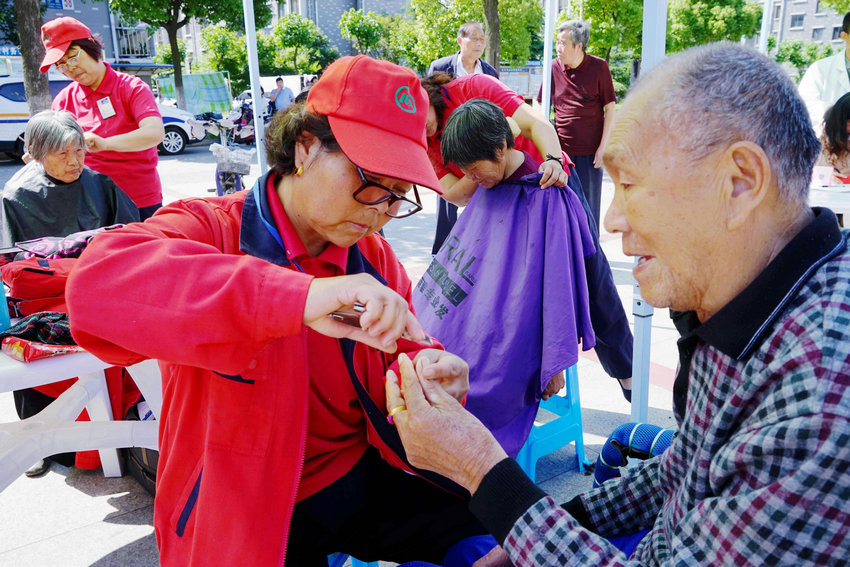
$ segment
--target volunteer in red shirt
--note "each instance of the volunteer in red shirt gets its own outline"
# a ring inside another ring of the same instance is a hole
[[[434,485],[446,480],[410,475],[396,430],[386,420],[384,374],[404,352],[459,400],[468,390],[467,364],[427,339],[411,308],[411,282],[388,243],[376,232],[392,218],[407,216],[421,209],[418,186],[441,192],[426,152],[427,97],[413,71],[361,55],[342,58],[330,66],[310,92],[306,103],[296,103],[274,116],[265,138],[270,171],[250,190],[216,198],[189,199],[168,205],[151,219],[102,234],[88,246],[68,284],[67,297],[75,340],[100,358],[121,366],[150,357],[161,361],[164,400],[160,425],[160,452],[154,520],[162,565],[321,565],[329,552],[342,551],[363,560],[440,562],[449,548],[464,537],[485,533],[467,510],[467,494],[456,495]],[[366,306],[357,328],[329,317],[335,311],[352,311],[356,302]]]
[[[85,164],[92,169],[108,176],[130,197],[139,209],[142,221],[153,214],[162,204],[161,184],[156,168],[158,162],[157,145],[162,141],[164,134],[163,122],[150,87],[137,77],[114,71],[108,63],[102,60],[103,44],[84,24],[71,17],[60,17],[42,25],[42,39],[46,52],[40,68],[41,72],[46,72],[52,64],[74,82],[61,91],[52,102],[52,110],[69,110],[84,130],[87,150]]]

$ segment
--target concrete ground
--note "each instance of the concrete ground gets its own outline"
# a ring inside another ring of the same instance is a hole
[[[159,564],[152,524],[153,500],[130,476],[108,480],[99,472],[54,466],[44,477],[33,479],[22,476],[0,494],[0,567],[82,566],[117,567],[147,567]],[[578,368],[585,446],[588,459],[594,462],[607,436],[616,426],[629,421],[630,405],[623,399],[616,381],[606,376],[591,351],[582,354]],[[665,311],[657,311],[652,319],[649,421],[664,427],[672,427],[672,383],[677,359],[675,330]],[[214,185],[215,160],[205,144],[189,147],[183,155],[161,158],[158,169],[163,183],[165,202],[187,197],[205,197]],[[436,199],[426,190],[423,196],[425,210],[407,219],[393,220],[385,229],[388,239],[415,282],[429,264],[435,223]],[[537,470],[538,484],[558,500],[565,500],[590,487],[592,477],[577,471],[573,445],[540,459]],[[602,232],[602,244],[608,258],[616,265],[628,266],[631,262],[621,254],[620,237]],[[631,321],[632,287],[629,273],[617,273],[616,279],[622,300]],[[11,393],[2,393],[0,397],[0,423],[17,420]],[[9,161],[0,161],[0,185],[9,179],[19,166]],[[603,188],[603,211],[612,197],[613,187],[607,176]],[[251,184],[257,178],[257,165],[245,180]]]

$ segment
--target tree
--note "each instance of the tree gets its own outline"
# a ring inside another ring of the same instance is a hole
[[[376,47],[380,41],[383,29],[376,15],[372,12],[365,12],[351,8],[342,15],[339,22],[339,26],[343,39],[355,42],[355,49],[360,53],[365,54]]]
[[[794,82],[799,82],[805,72],[814,61],[832,55],[834,51],[830,45],[822,45],[812,42],[805,43],[799,40],[784,40],[779,45],[777,52],[774,57],[777,62],[790,64],[797,72]]]
[[[40,72],[39,68],[45,54],[44,47],[41,40],[41,29],[42,21],[39,0],[15,0],[15,13],[18,24],[17,29],[20,41],[19,49],[22,54],[24,86],[27,97],[28,109],[31,115],[43,110],[49,109],[52,101],[47,74]]]
[[[291,13],[279,20],[272,33],[281,51],[281,57],[287,57],[291,63],[292,67],[296,74],[311,72],[316,72],[338,57],[338,53],[335,48],[331,47],[328,39],[319,29],[314,22],[297,14]]]
[[[495,67],[501,62],[514,66],[524,65],[532,56],[532,46],[535,41],[540,42],[544,20],[543,6],[539,0],[499,0],[498,5],[500,48]]]
[[[485,60],[497,70],[500,65],[500,25],[499,0],[483,0],[483,8],[486,52],[485,53]]]
[[[19,46],[21,42],[18,32],[18,25],[14,0],[0,0],[0,41],[5,40],[15,46]],[[46,3],[42,0],[38,2],[39,8],[39,14],[43,17],[46,7]]]
[[[162,28],[166,30],[174,64],[175,87],[177,94],[178,107],[185,108],[185,99],[183,90],[182,71],[176,32],[188,23],[192,17],[208,21],[226,21],[236,29],[244,29],[244,21],[241,0],[107,0],[111,9],[121,14],[122,19],[147,23],[155,29]],[[271,10],[264,0],[253,0],[256,27],[264,27],[271,20]]]
[[[844,14],[850,10],[850,0],[821,0],[822,5],[833,9],[836,13],[840,14]]]
[[[718,0],[706,1],[672,0],[669,5],[667,48],[667,52],[677,52],[692,46],[723,40],[739,41],[743,37],[751,37],[760,31],[762,6],[746,0]]]
[[[415,50],[417,42],[417,28],[414,20],[399,14],[391,15],[377,15],[376,17],[382,29],[379,41],[375,51],[378,58],[388,60],[404,66],[415,67],[416,54]]]
[[[457,51],[457,31],[461,24],[471,20],[482,22],[485,28],[487,47],[485,53],[487,61],[499,65],[499,59],[503,57],[512,64],[523,64],[530,58],[532,38],[539,34],[542,15],[542,6],[538,0],[487,0],[488,7],[497,6],[498,16],[485,14],[485,0],[409,0],[408,12],[414,31],[415,44],[410,48],[411,54],[409,64],[420,72],[424,72],[432,60]],[[495,40],[499,50],[494,49],[490,42]],[[493,29],[495,25],[499,28],[498,33]]]
[[[586,51],[607,61],[611,59],[612,50],[630,52],[639,58],[641,46],[643,2],[639,0],[587,0],[584,4],[582,18],[590,24],[590,37]],[[563,12],[559,15],[557,25],[569,19],[579,19],[578,7],[571,3],[571,10]]]
[[[221,24],[204,28],[201,34],[201,41],[204,48],[204,66],[214,71],[227,71],[230,77],[232,93],[237,94],[248,88],[250,81],[248,69],[246,42],[243,37]]]

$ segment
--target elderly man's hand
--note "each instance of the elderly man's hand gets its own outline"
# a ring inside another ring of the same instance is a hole
[[[444,390],[458,401],[462,401],[469,389],[469,369],[467,363],[457,355],[438,349],[424,349],[417,354],[413,362],[418,374],[422,379],[438,381]]]
[[[502,448],[480,421],[467,411],[434,380],[421,379],[417,374],[410,359],[403,352],[399,357],[401,381],[392,370],[387,373],[386,387],[387,407],[393,417],[406,451],[408,459],[413,466],[436,472],[453,480],[474,493],[488,471],[507,456]]]
[[[562,164],[554,160],[547,160],[542,163],[537,171],[543,174],[540,180],[540,184],[543,189],[554,185],[560,187],[566,186],[568,181],[569,175],[564,169]]]

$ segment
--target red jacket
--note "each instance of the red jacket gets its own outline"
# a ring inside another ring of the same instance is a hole
[[[282,564],[303,458],[307,421],[308,380],[303,308],[312,276],[292,270],[272,231],[264,189],[267,180],[261,179],[255,189],[219,198],[184,200],[162,209],[151,219],[100,235],[87,247],[69,281],[66,293],[74,339],[97,356],[114,364],[128,365],[149,357],[160,360],[164,402],[159,430],[160,453],[154,521],[162,565],[239,564],[257,566]],[[411,282],[387,242],[373,234],[349,249],[347,273],[370,272],[410,301]],[[385,412],[384,371],[393,358],[361,344],[342,345],[348,363],[380,409]],[[368,437],[389,463],[404,467],[403,461],[388,449],[369,426]],[[421,348],[417,343],[399,341],[399,352]]]

